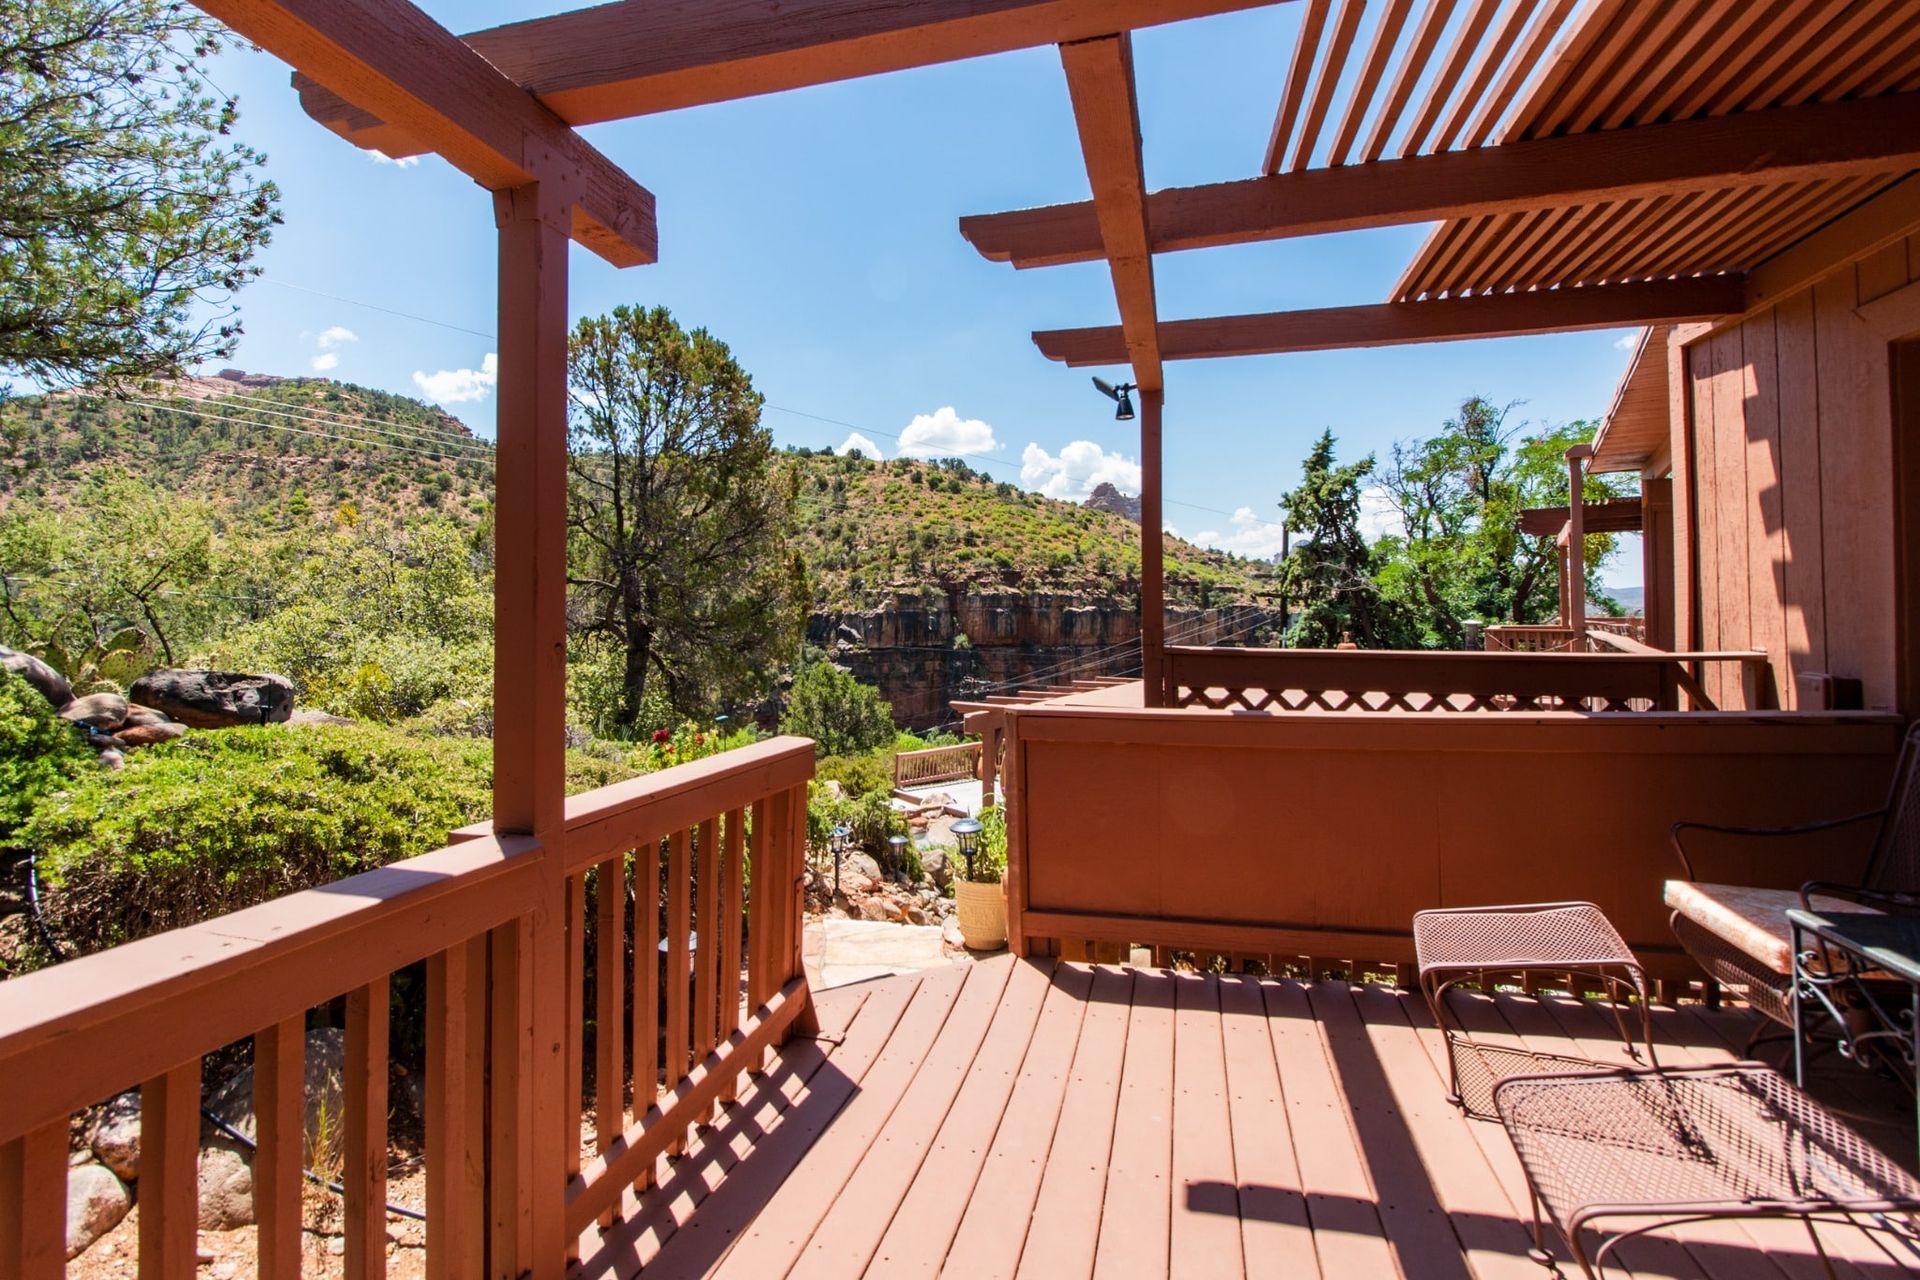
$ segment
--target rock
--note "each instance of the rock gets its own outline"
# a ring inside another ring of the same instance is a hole
[[[122,727],[155,725],[175,723],[164,714],[156,710],[130,702]]]
[[[861,900],[858,906],[858,918],[878,922],[889,922],[892,917],[884,900],[870,897]]]
[[[328,1239],[326,1246],[327,1253],[331,1256],[339,1257],[345,1255],[346,1243],[343,1236],[335,1236]]]
[[[188,731],[186,726],[175,722],[138,725],[123,728],[111,736],[114,742],[124,748],[140,747],[172,740],[185,735]]]
[[[311,708],[299,708],[293,712],[288,720],[288,724],[299,725],[323,724],[330,725],[349,725],[355,723],[352,720]]]
[[[75,699],[59,710],[59,716],[71,723],[84,724],[104,732],[111,732],[125,721],[129,705],[127,699],[117,694],[102,692]]]
[[[959,926],[957,917],[949,916],[943,924],[943,942],[949,947],[957,949],[964,947],[964,938]]]
[[[199,1154],[198,1170],[199,1222],[201,1230],[231,1230],[254,1223],[253,1179],[248,1155],[243,1147],[222,1136],[204,1144]]]
[[[0,645],[0,667],[21,676],[57,709],[64,707],[74,699],[73,691],[67,679],[50,665],[32,655]]]
[[[849,872],[863,876],[870,881],[878,882],[883,879],[882,871],[877,861],[864,851],[855,850],[844,854],[841,863],[843,876]]]
[[[841,800],[845,798],[845,787],[838,779],[830,779],[822,783],[822,790],[829,796],[836,800]]]
[[[100,765],[112,771],[117,771],[125,768],[125,760],[121,751],[114,748],[109,748],[98,752],[97,760]]]
[[[339,1143],[344,1106],[345,1035],[338,1027],[307,1031],[305,1059],[306,1154],[310,1163],[323,1154],[319,1149],[323,1140],[332,1145]],[[258,1136],[253,1108],[254,1076],[251,1064],[236,1073],[208,1097],[207,1110],[251,1140]]]
[[[132,1203],[128,1189],[110,1169],[98,1163],[86,1163],[69,1170],[67,1180],[66,1225],[66,1257],[70,1260],[84,1251],[125,1217]]]
[[[921,860],[923,871],[931,883],[938,889],[946,889],[952,881],[954,872],[952,858],[956,856],[947,846],[934,846],[921,849]]]
[[[283,676],[269,674],[257,675],[206,671],[158,670],[136,680],[130,692],[133,700],[195,728],[218,728],[288,721],[294,711],[294,693],[291,683]]]
[[[140,1146],[140,1104],[138,1090],[129,1090],[111,1099],[102,1108],[90,1140],[92,1151],[98,1160],[120,1178],[131,1181],[137,1178]]]
[[[907,908],[906,917],[909,923],[916,925],[926,925],[932,922],[927,912],[921,907],[916,906]]]

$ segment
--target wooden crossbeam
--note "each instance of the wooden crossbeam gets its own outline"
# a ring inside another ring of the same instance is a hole
[[[1563,137],[1159,191],[1146,197],[1152,249],[1157,252],[1685,193],[1920,169],[1920,93],[1879,98],[1796,107]],[[1091,201],[965,218],[960,231],[985,257],[1024,268],[1096,260],[1104,251]]]
[[[1092,37],[1269,4],[1271,0],[866,0],[622,0],[470,33],[464,40],[505,76],[526,88],[565,121],[580,125]],[[323,87],[295,76],[308,114],[359,144],[398,156],[430,149],[413,137],[405,122],[338,86]]]
[[[1639,532],[1642,527],[1642,504],[1639,496],[1583,503],[1583,529],[1585,533]],[[1569,510],[1565,505],[1557,507],[1525,509],[1520,512],[1518,526],[1523,533],[1538,536],[1556,536],[1568,522]]]
[[[1424,301],[1332,308],[1161,322],[1158,333],[1161,357],[1172,360],[1368,347],[1715,319],[1744,310],[1745,288],[1742,276],[1720,276]],[[1119,326],[1035,332],[1033,338],[1045,356],[1075,366],[1115,365],[1129,359],[1129,348]]]
[[[1092,191],[1095,219],[1104,257],[1109,264],[1120,315],[1126,353],[1137,385],[1144,391],[1158,391],[1163,385],[1151,251],[1148,243],[1144,175],[1129,35],[1122,34],[1062,45],[1060,49]]]
[[[654,196],[488,61],[412,4],[377,0],[200,0],[199,6],[248,39],[394,121],[425,149],[436,151],[485,188],[501,192],[539,182],[564,187],[572,207],[572,237],[619,267],[647,263],[658,259]]]

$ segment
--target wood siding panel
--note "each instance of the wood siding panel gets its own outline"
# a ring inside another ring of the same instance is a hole
[[[1747,505],[1747,530],[1750,644],[1767,652],[1771,661],[1761,682],[1761,707],[1785,706],[1784,691],[1792,685],[1792,669],[1787,655],[1784,577],[1778,383],[1773,313],[1769,311],[1750,320],[1742,329],[1741,393],[1744,412],[1746,484],[1750,499]]]
[[[1694,481],[1693,514],[1695,533],[1695,645],[1704,650],[1720,650],[1720,598],[1718,518],[1718,469],[1716,459],[1713,402],[1713,349],[1710,341],[1692,346],[1688,355],[1691,393],[1689,441],[1690,473]],[[1717,673],[1709,669],[1701,674],[1708,696],[1718,701]]]
[[[1823,493],[1819,451],[1819,395],[1811,294],[1802,292],[1774,307],[1776,368],[1779,409],[1783,583],[1788,663],[1792,674],[1828,670],[1822,531]],[[1783,706],[1798,708],[1799,687],[1790,680],[1783,690]]]
[[[1884,345],[1854,314],[1853,282],[1843,272],[1820,283],[1813,291],[1820,409],[1820,459],[1823,489],[1822,530],[1829,659],[1834,674],[1861,678],[1867,707],[1892,707],[1894,699],[1893,568],[1890,401]]]
[[[1711,339],[1710,355],[1716,495],[1718,614],[1717,649],[1743,649],[1750,646],[1747,534],[1747,509],[1753,505],[1745,474],[1746,463],[1741,331],[1737,327]],[[1713,697],[1721,709],[1745,709],[1738,675],[1715,663]]]

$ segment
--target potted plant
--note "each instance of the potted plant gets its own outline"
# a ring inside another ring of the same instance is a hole
[[[964,942],[972,950],[995,950],[1007,941],[1007,913],[1003,881],[1007,855],[1007,836],[1004,812],[995,805],[983,810],[980,819],[962,819],[952,827],[965,867],[965,876],[955,878],[954,889],[957,915]]]

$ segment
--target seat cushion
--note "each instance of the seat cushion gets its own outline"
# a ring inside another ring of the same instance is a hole
[[[1791,942],[1786,910],[1802,906],[1799,891],[1671,880],[1665,883],[1664,901],[1673,911],[1783,976],[1791,974]],[[1870,910],[1856,904],[1816,896],[1815,908],[1825,904],[1847,911]]]

